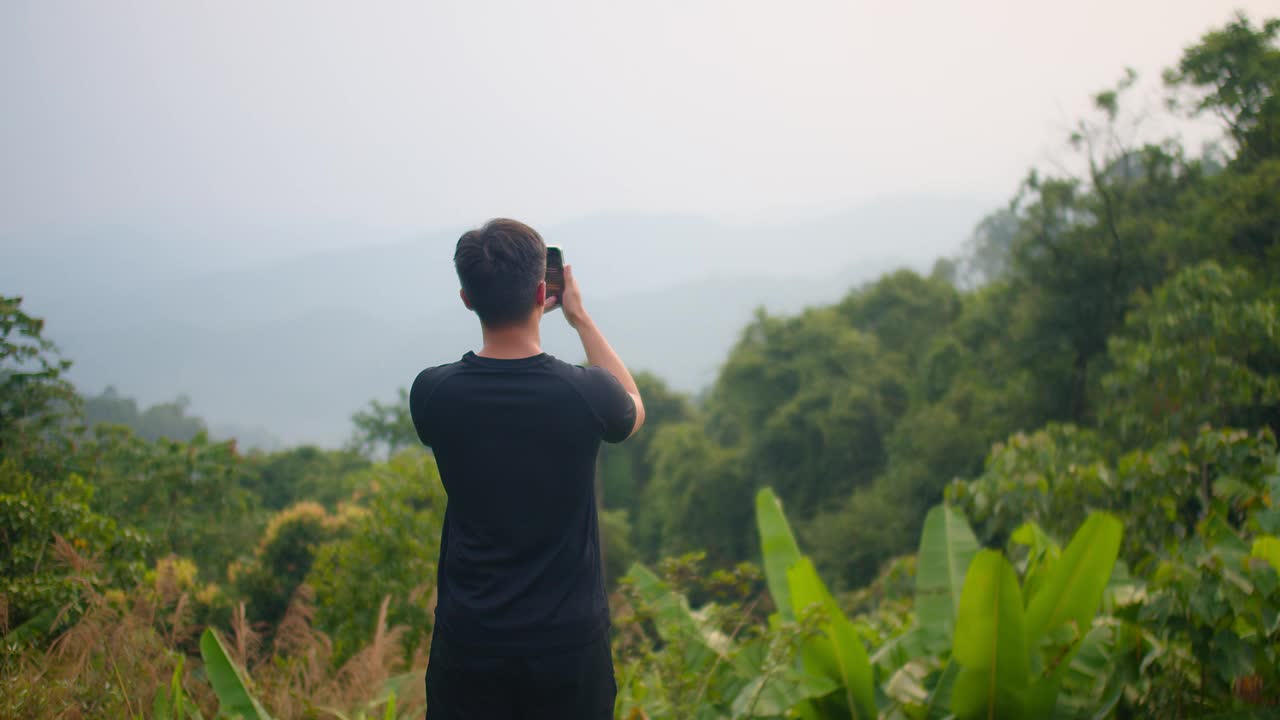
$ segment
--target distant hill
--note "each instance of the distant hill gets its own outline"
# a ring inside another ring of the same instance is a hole
[[[225,257],[217,270],[203,271],[199,254],[216,255],[205,243],[192,248],[193,257],[175,258],[183,239],[157,245],[153,233],[145,243],[117,228],[104,235],[50,236],[47,242],[6,243],[0,255],[0,289],[27,296],[29,311],[48,319],[48,333],[75,363],[71,377],[88,393],[112,385],[148,404],[184,394],[191,398],[193,410],[213,424],[258,427],[289,443],[305,441],[335,444],[347,438],[350,414],[374,397],[389,398],[424,366],[453,360],[480,341],[475,318],[460,307],[451,259],[458,228],[400,239],[376,232],[377,244],[235,266]],[[733,226],[694,217],[598,216],[541,229],[549,241],[561,245],[583,284],[589,307],[629,365],[658,373],[679,389],[695,392],[709,383],[756,306],[780,312],[838,299],[851,288],[899,265],[927,270],[935,257],[953,252],[991,203],[982,197],[921,195],[888,199],[837,215],[791,222]],[[582,353],[560,317],[551,317],[544,330],[547,350],[576,362]],[[237,234],[232,242],[242,249],[253,240]]]

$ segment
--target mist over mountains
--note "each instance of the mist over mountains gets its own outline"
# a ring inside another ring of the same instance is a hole
[[[147,404],[185,395],[215,430],[278,438],[285,443],[339,444],[350,434],[349,415],[373,398],[389,399],[424,366],[451,361],[480,344],[477,321],[461,307],[451,257],[461,227],[417,234],[393,230],[328,226],[311,230],[222,227],[200,231],[112,228],[70,233],[41,232],[0,238],[0,289],[25,297],[24,309],[47,320],[47,334],[75,364],[70,375],[83,392],[97,393],[109,384]],[[782,313],[837,300],[851,288],[900,266],[926,271],[937,257],[956,253],[971,228],[996,202],[990,197],[967,194],[922,194],[882,198],[838,215],[736,226],[696,217],[610,214],[538,228],[550,243],[561,245],[580,280],[592,314],[631,368],[654,371],[676,388],[694,393],[706,387],[756,307]],[[557,313],[543,322],[545,350],[577,363],[581,347]]]

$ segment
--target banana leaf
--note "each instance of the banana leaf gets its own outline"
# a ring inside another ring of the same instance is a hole
[[[984,549],[975,555],[966,574],[953,641],[953,659],[961,665],[952,688],[951,708],[959,720],[971,718],[1017,718],[1023,715],[1030,674],[1021,594],[1014,569],[999,552]]]
[[[723,656],[727,654],[730,644],[728,636],[711,626],[700,613],[691,609],[686,598],[668,588],[666,584],[644,565],[636,563],[631,566],[628,574],[641,598],[654,609],[656,629],[664,641],[671,642],[681,639],[691,640],[686,661],[696,666],[710,660],[708,653]]]
[[[919,626],[923,629],[931,646],[945,646],[954,627],[966,571],[979,546],[971,529],[961,514],[944,504],[931,509],[926,518],[920,544],[916,579],[915,604]]]
[[[827,677],[841,690],[850,717],[859,720],[870,720],[876,717],[874,675],[868,655],[853,625],[840,609],[808,558],[804,557],[788,571],[789,588],[796,610],[817,606],[825,615],[825,620],[821,625],[823,634],[807,641],[802,654],[806,673],[817,673]]]
[[[1031,646],[1036,647],[1045,635],[1065,625],[1069,625],[1077,639],[1088,633],[1117,559],[1123,527],[1119,520],[1107,513],[1092,513],[1077,531],[1066,549],[1044,578],[1041,587],[1027,609],[1026,616],[1027,637]]]
[[[219,701],[219,718],[229,718],[243,720],[270,720],[270,717],[248,690],[240,669],[232,661],[215,631],[210,628],[205,630],[200,642],[201,655],[205,664],[205,671]]]
[[[790,527],[783,512],[781,503],[770,488],[763,488],[757,493],[756,502],[757,523],[761,541],[766,579],[770,594],[778,611],[784,619],[791,620],[795,618],[788,586],[787,571],[800,560],[801,554]]]

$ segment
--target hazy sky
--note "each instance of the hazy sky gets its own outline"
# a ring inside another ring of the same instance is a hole
[[[694,213],[731,221],[844,208],[877,194],[920,190],[1010,193],[1029,166],[1064,152],[1059,143],[1094,91],[1113,82],[1128,64],[1154,78],[1188,44],[1241,7],[1255,18],[1280,13],[1280,2],[1191,0],[955,1],[924,2],[699,0],[450,2],[166,2],[5,0],[0,7],[0,235],[109,224],[178,226],[214,220],[278,226],[329,224],[428,229],[508,214],[543,223],[611,210]]]

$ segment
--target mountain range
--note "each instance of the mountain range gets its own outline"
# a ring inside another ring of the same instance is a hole
[[[460,304],[451,257],[461,227],[421,233],[351,227],[269,229],[226,227],[208,230],[119,227],[7,234],[0,242],[0,292],[24,296],[24,309],[47,320],[46,333],[74,363],[71,378],[83,392],[96,393],[109,384],[147,404],[187,394],[193,411],[222,432],[336,446],[349,436],[349,415],[374,398],[389,399],[423,367],[453,360],[480,343],[477,322]],[[590,311],[630,367],[655,372],[676,389],[695,393],[709,385],[744,325],[759,306],[777,314],[837,300],[851,289],[899,266],[926,271],[937,257],[956,254],[972,227],[994,203],[989,197],[958,193],[896,196],[874,200],[844,213],[774,222],[731,224],[690,216],[609,213],[539,228],[549,243],[560,245],[579,279]],[[543,322],[546,351],[579,362],[581,351],[563,320],[553,313]],[[302,248],[312,232],[321,251],[254,257],[284,234]]]

